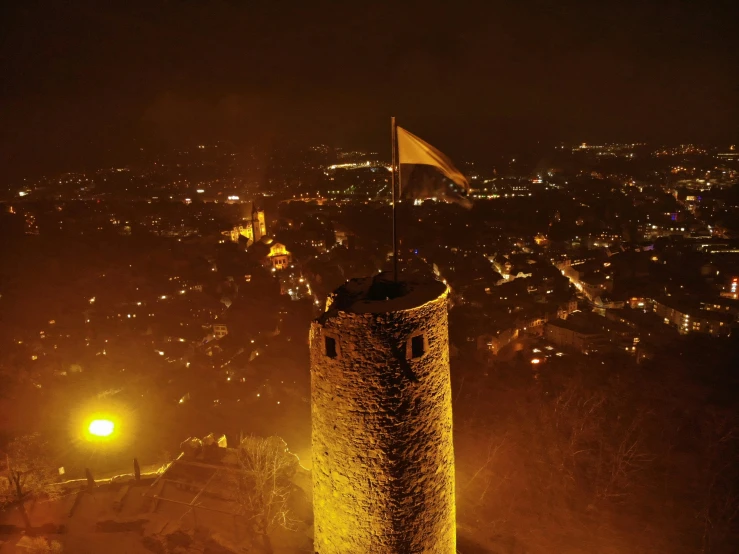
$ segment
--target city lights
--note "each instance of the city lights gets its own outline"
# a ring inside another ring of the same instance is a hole
[[[22,550],[64,525],[69,549],[92,539],[90,529],[112,533],[103,543],[204,551],[209,533],[242,547],[261,534],[267,549],[351,554],[385,548],[452,551],[456,534],[459,549],[541,551],[679,551],[686,546],[730,553],[738,507],[739,404],[732,395],[739,316],[739,161],[733,68],[736,5],[715,9],[689,1],[659,22],[671,32],[654,33],[654,7],[644,3],[616,10],[597,2],[562,15],[545,10],[484,5],[413,9],[411,40],[398,42],[407,14],[372,4],[370,18],[355,4],[251,12],[237,3],[181,8],[166,2],[156,6],[154,27],[138,12],[94,4],[82,10],[25,5],[8,16],[11,63],[3,75],[11,110],[3,122],[5,195],[0,200],[0,232],[4,255],[0,287],[1,459],[6,474],[34,466],[14,462],[12,443],[41,437],[62,498],[43,486],[4,498],[8,526],[28,525],[2,538]],[[300,501],[259,515],[241,487],[271,480],[239,479],[239,496],[224,477],[242,471],[238,439],[254,434],[285,438],[317,467],[285,487]],[[244,64],[242,34],[231,32],[245,21],[259,55]],[[501,50],[489,25],[506,28],[506,63],[486,68]],[[405,64],[420,70],[388,88],[377,68],[406,75]],[[177,44],[195,45],[177,60],[149,54]],[[396,121],[378,108],[419,97]],[[134,489],[133,460],[157,474]],[[658,507],[664,512],[652,528],[637,525]],[[67,78],[46,62],[51,52],[61,56]],[[157,526],[132,533],[153,509]],[[439,83],[425,73],[443,66]],[[527,74],[544,86],[523,86]],[[118,77],[137,86],[115,87]]]

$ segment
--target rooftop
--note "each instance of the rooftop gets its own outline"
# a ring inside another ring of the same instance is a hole
[[[711,311],[700,309],[700,305],[696,299],[689,297],[680,297],[665,296],[655,299],[655,304],[660,304],[669,308],[690,316],[696,318],[727,323],[733,322],[734,318],[732,314]]]
[[[359,314],[370,313],[383,313],[413,309],[436,299],[447,291],[447,286],[438,281],[426,278],[416,278],[412,276],[402,276],[398,282],[394,281],[391,273],[381,273],[372,277],[360,278],[350,280],[336,290],[330,298],[327,313],[339,311]]]
[[[559,327],[585,335],[592,336],[598,335],[599,331],[590,326],[586,325],[583,321],[575,317],[571,316],[566,319],[558,319],[548,322],[546,325]]]

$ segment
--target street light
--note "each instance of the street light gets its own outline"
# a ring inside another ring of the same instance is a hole
[[[80,404],[76,410],[70,414],[68,425],[69,433],[72,441],[79,450],[77,453],[69,452],[71,459],[79,455],[92,454],[104,456],[114,455],[128,450],[135,446],[139,437],[138,414],[127,405],[108,394],[101,397],[94,398]]]
[[[84,422],[82,429],[84,428],[83,437],[87,442],[94,443],[99,443],[103,442],[107,443],[113,440],[117,443],[120,442],[118,430],[118,419],[106,413],[99,413],[90,415]]]
[[[88,432],[92,435],[98,437],[108,437],[114,432],[115,426],[114,422],[110,420],[104,419],[96,419],[91,421],[88,427]]]

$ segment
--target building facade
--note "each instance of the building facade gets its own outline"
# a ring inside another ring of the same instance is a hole
[[[731,332],[731,326],[733,319],[731,315],[718,312],[698,309],[690,306],[684,305],[680,302],[667,297],[654,300],[654,310],[657,315],[662,318],[665,324],[676,327],[680,334],[688,334],[694,332],[708,334],[715,336],[728,336]]]
[[[598,340],[602,337],[596,332],[590,332],[579,328],[571,324],[566,320],[557,320],[549,322],[545,325],[545,335],[546,340],[562,348],[576,351],[585,354],[587,354],[597,349]]]
[[[247,247],[256,242],[266,235],[266,223],[264,211],[253,206],[250,219],[244,218],[241,223],[235,226],[230,230],[222,232],[223,236],[228,236],[232,242],[238,242],[242,237],[246,239],[247,243]]]
[[[216,339],[220,339],[224,337],[228,334],[228,330],[227,325],[223,324],[213,324],[213,334]]]
[[[286,269],[290,264],[292,260],[292,256],[284,244],[280,243],[269,237],[263,237],[262,242],[268,246],[269,250],[267,255],[268,265],[274,270],[279,270]]]

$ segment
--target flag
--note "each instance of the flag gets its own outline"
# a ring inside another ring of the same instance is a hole
[[[434,166],[440,170],[445,176],[464,189],[465,193],[469,192],[469,184],[465,176],[456,168],[448,157],[438,150],[418,137],[401,127],[397,127],[397,136],[399,164],[417,164]]]

